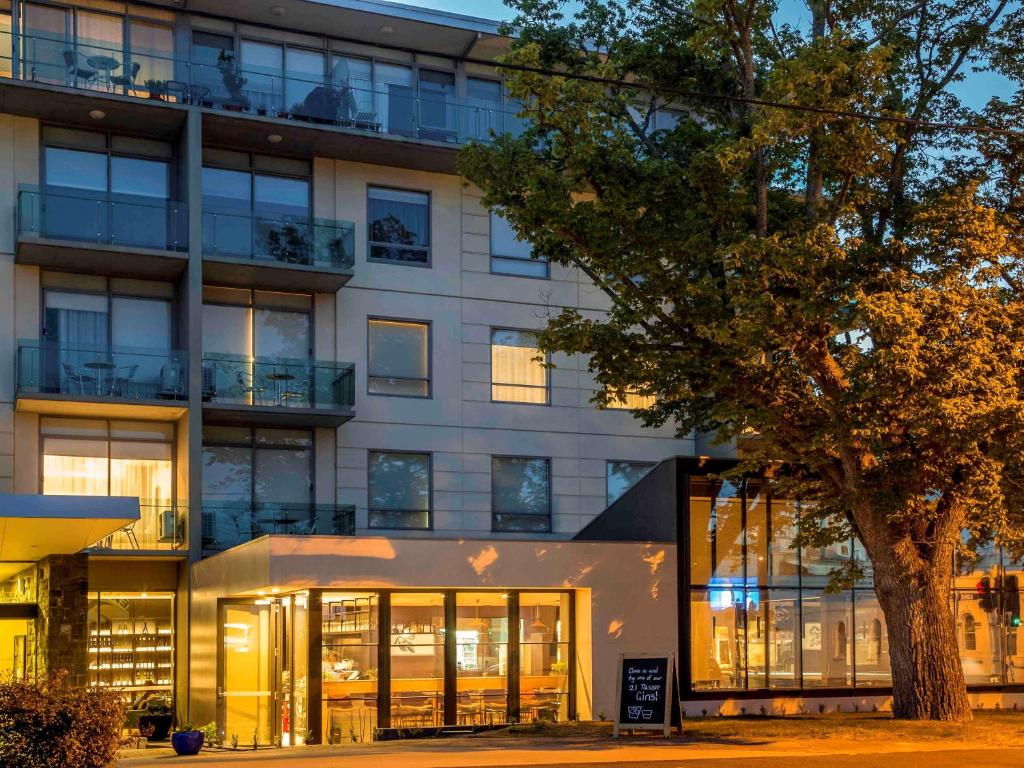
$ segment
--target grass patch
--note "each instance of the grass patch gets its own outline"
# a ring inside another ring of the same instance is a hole
[[[1016,746],[1024,742],[1024,713],[1010,710],[990,711],[975,711],[973,722],[962,724],[896,720],[886,713],[851,713],[812,715],[796,715],[783,717],[759,716],[690,718],[683,719],[683,737],[686,741],[738,745],[779,741],[810,740],[876,740],[918,742],[943,741],[977,742],[992,746]],[[595,721],[575,723],[538,723],[515,725],[477,735],[476,739],[506,736],[575,739],[587,740],[611,738],[612,723]]]

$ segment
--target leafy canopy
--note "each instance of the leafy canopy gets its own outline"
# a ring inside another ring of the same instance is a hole
[[[764,0],[648,0],[642,3],[586,0],[576,18],[562,18],[557,1],[516,0],[515,40],[507,57],[511,94],[524,104],[525,130],[464,149],[461,169],[542,258],[583,270],[608,296],[608,313],[556,307],[540,343],[548,350],[585,354],[602,387],[598,404],[622,389],[660,396],[656,405],[635,415],[647,424],[678,423],[681,433],[706,432],[744,445],[745,469],[772,469],[787,489],[812,502],[817,525],[802,527],[804,541],[821,544],[858,533],[873,560],[899,552],[908,570],[946,568],[964,529],[978,542],[995,534],[1011,545],[1022,540],[1019,490],[1022,486],[1024,302],[1021,254],[1021,137],[929,127],[913,121],[1021,128],[1021,96],[973,110],[955,95],[972,68],[989,68],[1019,85],[1023,18],[1019,6],[982,0],[909,3],[811,0],[808,29],[775,23],[776,5]],[[693,92],[741,97],[825,110],[790,110],[731,100],[687,97]],[[849,114],[860,112],[909,119],[886,123]]]

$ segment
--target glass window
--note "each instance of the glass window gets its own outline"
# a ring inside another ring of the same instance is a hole
[[[853,657],[849,629],[852,625],[851,606],[851,593],[828,594],[818,591],[804,590],[802,596],[803,626],[802,644],[803,660],[803,684],[805,688],[819,687],[838,688],[850,686],[852,682]]]
[[[380,125],[384,132],[408,136],[417,136],[416,113],[416,95],[414,89],[412,68],[405,66],[378,62],[374,64],[375,116],[374,124]]]
[[[368,455],[369,481],[368,504],[369,528],[405,528],[426,529],[430,527],[431,479],[431,463],[429,454],[383,451],[370,451]]]
[[[768,584],[768,553],[769,547],[768,510],[768,494],[766,484],[756,480],[749,480],[743,483],[746,506],[746,579],[748,586]]]
[[[81,58],[87,62],[91,57],[95,62],[101,57],[112,59],[120,64],[124,58],[124,17],[120,15],[89,11],[79,8],[75,12],[77,50]],[[99,81],[106,82],[107,77],[117,71],[119,74],[120,66],[105,70],[100,69]]]
[[[368,592],[325,592],[322,597],[322,721],[328,744],[370,741],[377,723],[379,617],[377,594]]]
[[[240,59],[244,76],[247,80],[245,91],[253,107],[265,109],[272,115],[281,111],[284,86],[283,73],[283,55],[281,45],[243,39],[240,43]]]
[[[611,389],[609,393],[607,408],[617,410],[635,410],[651,408],[656,404],[657,400],[656,396],[652,395],[643,395],[631,390]]]
[[[390,657],[391,669],[391,719],[393,727],[438,726],[443,723],[444,701],[444,674],[445,602],[443,593],[391,593]]]
[[[532,246],[528,241],[520,240],[505,218],[495,211],[490,212],[490,239],[491,269],[493,273],[542,278],[549,277],[549,266],[546,260],[532,258]]]
[[[571,659],[569,652],[569,639],[570,593],[524,593],[519,594],[520,718],[522,722],[564,721],[569,719],[568,704],[568,687]]]
[[[711,481],[693,477],[690,481],[690,510],[691,584],[710,584],[724,586],[735,586],[744,578],[742,500],[738,489],[732,483]]]
[[[508,698],[508,648],[509,636],[507,595],[491,593],[458,593],[456,597],[456,665],[457,709],[460,724],[492,724],[507,722]]]
[[[424,397],[430,397],[429,324],[422,323],[377,319],[370,319],[368,334],[368,389],[369,393]]]
[[[799,518],[799,504],[793,500],[772,497],[770,501],[771,539],[768,554],[768,583],[775,586],[797,586],[800,580],[800,568],[798,550],[793,546],[798,532]]]
[[[492,458],[492,526],[495,531],[520,531],[547,532],[551,530],[550,461],[545,458],[511,457],[496,457]]]
[[[158,695],[172,697],[174,686],[175,636],[174,593],[109,593],[90,592],[88,596],[89,670],[89,686],[118,688],[126,698],[126,709],[141,709],[147,701]]]
[[[128,76],[127,90],[134,92],[148,80],[166,81],[174,78],[174,50],[173,27],[135,19],[129,19],[129,31],[131,43],[131,64],[126,72],[120,74]]]
[[[285,105],[288,110],[302,114],[309,114],[306,100],[317,87],[323,85],[325,77],[325,61],[323,52],[291,48],[287,48],[285,54],[286,79],[285,84]]]
[[[462,110],[464,123],[462,127],[465,138],[486,139],[494,132],[498,132],[502,123],[502,85],[499,81],[469,77],[466,79],[467,109]]]
[[[252,223],[251,219],[252,197],[252,179],[250,174],[241,171],[204,167],[202,171],[203,225],[203,252],[248,255],[252,250]]]
[[[451,73],[421,69],[419,73],[420,105],[420,118],[421,136],[443,141],[456,138],[454,134],[456,110],[454,102],[455,98],[455,76]]]
[[[426,265],[430,264],[430,199],[427,193],[371,187],[368,192],[368,225],[369,255],[371,259]]]
[[[745,689],[746,669],[746,651],[744,623],[744,596],[742,591],[716,588],[693,590],[690,597],[691,682],[693,690]]]
[[[526,331],[494,329],[491,333],[491,397],[492,401],[547,404],[549,400],[547,369],[542,361],[546,359],[537,346],[536,334]]]
[[[62,187],[73,189],[106,192],[108,188],[107,178],[107,154],[98,152],[90,152],[47,146],[44,151],[44,162],[45,182],[47,186]]]
[[[281,217],[297,218],[306,221],[310,215],[310,181],[306,179],[259,174],[255,174],[255,209],[259,212]]]
[[[857,590],[854,595],[855,600],[854,647],[856,667],[856,687],[891,686],[891,676],[887,634],[884,616],[876,596],[872,590]]]
[[[606,505],[610,506],[652,470],[655,464],[651,462],[639,462],[607,461],[606,466]]]
[[[224,101],[229,95],[219,66],[220,60],[235,63],[234,38],[229,36],[195,30],[192,34],[192,41],[190,67],[193,83],[210,88],[213,98],[219,102]]]
[[[771,688],[786,689],[799,688],[801,684],[801,638],[799,592],[794,590],[771,590],[767,604],[768,652],[768,666],[769,684]]]

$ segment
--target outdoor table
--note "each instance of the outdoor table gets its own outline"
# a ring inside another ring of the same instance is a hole
[[[103,72],[103,81],[109,91],[112,85],[111,80],[112,73],[120,67],[121,63],[116,59],[110,56],[104,55],[98,55],[87,57],[87,63],[97,70]]]
[[[111,371],[115,369],[114,364],[108,361],[97,360],[85,362],[82,366],[96,373],[96,395],[102,394],[106,379]]]
[[[294,380],[295,376],[287,372],[273,372],[266,375],[267,380],[275,382],[275,393],[277,404],[282,406],[283,394],[283,386],[285,382],[289,382]]]

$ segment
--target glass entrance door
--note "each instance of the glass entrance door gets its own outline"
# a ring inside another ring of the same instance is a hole
[[[218,701],[219,705],[218,720],[222,730],[224,743],[231,744],[236,740],[239,745],[268,745],[278,743],[278,694],[281,671],[278,667],[280,635],[282,626],[280,602],[274,600],[222,602],[220,623],[222,656]]]

